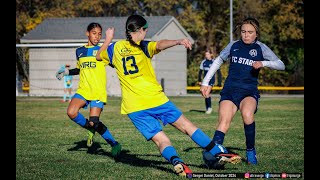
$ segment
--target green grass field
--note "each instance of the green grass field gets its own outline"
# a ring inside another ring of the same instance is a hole
[[[152,141],[148,142],[143,137],[135,128],[127,116],[120,114],[120,97],[110,97],[100,119],[106,124],[113,135],[122,144],[123,150],[121,158],[116,161],[111,157],[111,148],[96,132],[94,146],[88,150],[86,146],[87,131],[69,119],[66,114],[68,103],[61,103],[58,98],[17,97],[16,102],[16,179],[100,179],[176,179],[181,178],[173,173],[173,166],[166,161],[160,154]],[[248,172],[255,173],[301,173],[304,177],[304,97],[280,97],[275,98],[262,96],[256,116],[256,146],[259,165],[251,166],[243,162],[235,165],[227,164],[224,170],[212,170],[203,166],[202,151],[188,136],[183,134],[169,125],[163,128],[182,159],[187,163],[194,173],[244,173]],[[217,120],[217,106],[218,96],[212,99],[214,112],[210,115],[204,114],[204,98],[199,97],[169,97],[183,112],[183,114],[212,138]],[[238,153],[241,157],[245,157],[245,140],[242,120],[238,111],[225,138],[224,146],[233,152]],[[89,111],[82,109],[82,113],[87,116]]]

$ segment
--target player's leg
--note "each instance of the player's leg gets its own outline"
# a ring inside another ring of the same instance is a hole
[[[219,104],[219,111],[218,109],[219,115],[218,120],[217,127],[214,133],[213,139],[212,140],[214,144],[221,145],[223,144],[225,135],[227,132],[230,126],[232,120],[234,116],[238,109],[235,103],[230,100],[226,99],[225,100],[223,95],[222,97]],[[231,153],[225,153],[221,152],[217,154],[216,155],[216,159],[219,159],[219,164],[223,165],[223,164],[227,163],[231,163],[236,164],[240,162],[241,162],[241,158],[239,155]],[[203,155],[204,156],[204,160],[208,159],[212,159],[210,155],[206,152],[204,152]],[[214,164],[213,165],[211,161],[207,161],[208,165],[209,166],[214,165],[212,166],[216,166],[216,168],[220,168],[219,165]]]
[[[205,98],[206,112],[204,113],[209,114],[213,113],[212,112],[212,110],[211,103],[212,105],[211,101],[211,97],[207,97],[209,98]]]
[[[152,141],[156,144],[162,156],[170,163],[174,166],[175,173],[179,175],[180,176],[187,176],[188,174],[192,174],[192,172],[190,169],[178,155],[175,148],[172,146],[170,141],[163,131],[161,131],[152,137]]]
[[[90,102],[90,109],[89,120],[90,128],[89,126],[88,131],[87,146],[90,147],[93,145],[93,140],[95,133],[96,132],[94,128],[94,124],[90,119],[90,118],[95,116],[100,117],[100,116],[102,109],[103,108],[96,107],[95,108],[93,104],[92,106]],[[102,105],[101,105],[102,107],[104,106]]]
[[[225,148],[221,146],[219,149],[219,147],[214,145],[211,148],[211,139],[199,128],[194,125],[190,120],[185,117],[182,113],[173,103],[169,101],[169,102],[163,105],[167,109],[161,118],[164,124],[170,123],[173,126],[180,131],[186,134],[197,144],[201,147],[205,149],[206,148],[214,155],[221,152],[227,152]]]
[[[72,89],[70,86],[68,89],[67,87],[68,97],[68,102],[71,102],[72,96]]]
[[[209,136],[204,133],[201,129],[197,127],[189,120],[183,115],[181,115],[181,117],[176,121],[172,124],[174,126],[182,132],[185,133],[190,136],[193,141],[202,148],[204,149],[204,156],[207,157],[208,152],[211,156],[216,157],[220,164],[230,163],[235,164],[239,163],[241,161],[241,157],[236,154],[234,154],[228,153],[227,149],[222,145],[215,142],[211,140]]]
[[[120,143],[118,143],[112,135],[108,128],[100,121],[98,116],[90,116],[89,120],[90,124],[94,124],[93,125],[94,130],[100,134],[102,138],[106,140],[107,143],[111,145],[112,149],[111,151],[111,155],[114,157],[117,157],[121,152],[121,147]]]
[[[64,92],[63,99],[61,102],[66,102],[67,92],[66,88],[64,88]]]
[[[105,104],[100,101],[91,101],[90,104],[90,112],[89,123],[93,128],[96,132],[97,132],[105,139],[107,143],[111,145],[112,149],[111,151],[111,155],[114,157],[117,157],[121,152],[121,147],[120,143],[118,143],[112,135],[108,128],[100,121],[100,115],[103,109],[103,105]]]
[[[219,104],[219,108],[218,110],[219,114],[217,126],[216,130],[213,137],[213,142],[216,142],[214,143],[223,145],[225,135],[229,128],[232,120],[234,116],[238,109],[237,107],[232,101],[228,100],[222,100]]]
[[[171,144],[170,140],[168,138],[162,130],[162,127],[157,118],[154,118],[159,115],[158,113],[159,111],[163,111],[162,106],[158,107],[157,107],[146,110],[136,112],[128,114],[128,116],[138,131],[144,136],[147,141],[152,140],[157,146],[162,156],[170,163],[174,166],[175,171],[178,175],[185,176],[188,174],[192,173],[191,171],[179,157],[175,149]]]
[[[91,132],[94,132],[93,127],[89,125],[89,121],[79,112],[80,108],[84,108],[86,109],[88,105],[88,103],[81,95],[77,94],[75,94],[70,103],[67,110],[67,113],[70,119],[72,120],[82,127],[88,130],[88,135],[90,131]],[[93,144],[92,143],[88,145],[90,146],[89,147]]]
[[[79,112],[80,108],[86,107],[86,101],[83,99],[78,97],[83,97],[77,94],[76,94],[74,98],[73,97],[69,105],[67,110],[67,114],[69,117],[69,118],[82,127],[88,129],[90,126],[88,120]]]
[[[241,101],[240,106],[240,110],[242,117],[244,125],[245,136],[246,138],[246,153],[247,163],[252,164],[256,164],[258,163],[256,155],[255,142],[255,131],[256,131],[254,119],[254,113],[256,112],[257,108],[257,101],[255,98],[251,97],[246,97]]]
[[[92,122],[91,124],[89,123],[90,125],[87,132],[88,137],[87,140],[87,147],[91,147],[93,144],[93,140],[95,133],[95,132]],[[90,108],[90,113],[89,117],[94,116],[95,113],[98,115],[96,116],[100,116],[100,112],[102,111],[98,110],[98,112],[96,112],[95,111],[93,108]]]
[[[228,153],[227,149],[223,146],[220,144],[213,142],[208,135],[205,134],[201,129],[197,127],[189,120],[183,115],[181,115],[176,121],[171,124],[182,132],[190,136],[193,141],[202,148],[204,149],[204,153],[203,154],[205,162],[206,164],[206,159],[207,155],[209,155],[215,158],[218,162],[220,164],[230,163],[235,164],[239,163],[241,161],[241,157],[239,155],[235,154]]]

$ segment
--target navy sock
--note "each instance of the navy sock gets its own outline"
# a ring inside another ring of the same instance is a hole
[[[248,125],[244,124],[245,135],[246,139],[246,146],[247,150],[253,149],[255,145],[255,122],[252,122],[254,123]]]
[[[225,133],[222,132],[218,130],[216,130],[213,138],[213,142],[217,144],[221,144],[222,145],[224,141]]]
[[[86,119],[79,111],[78,114],[75,118],[71,119],[82,127],[85,127],[86,121]]]
[[[161,153],[164,158],[169,162],[174,165],[178,162],[183,162],[178,156],[178,155],[174,147],[172,146],[168,146],[161,152],[163,153]]]
[[[211,108],[211,97],[207,97],[209,98],[205,98],[206,110],[208,110],[208,108]]]
[[[209,145],[211,142],[210,137],[204,133],[201,129],[198,129],[192,134],[191,139],[202,148],[204,149],[207,148],[208,144],[210,147],[212,145]],[[221,152],[226,153],[228,152],[222,145],[215,143],[211,149],[207,151],[214,155]]]

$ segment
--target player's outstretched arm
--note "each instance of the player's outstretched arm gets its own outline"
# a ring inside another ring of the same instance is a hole
[[[105,33],[106,33],[106,38],[104,42],[98,51],[96,55],[96,59],[100,61],[101,60],[103,59],[100,57],[100,53],[105,50],[106,50],[110,43],[111,43],[114,36],[114,34],[115,28],[113,27],[111,27],[107,29]]]
[[[188,39],[179,39],[177,40],[159,40],[157,44],[157,50],[162,50],[178,45],[182,45],[186,48],[190,50],[192,49],[192,44],[190,40]]]
[[[77,68],[71,69],[70,70],[64,67],[61,67],[56,73],[56,78],[59,80],[61,80],[64,76],[69,75],[79,75],[80,69]]]

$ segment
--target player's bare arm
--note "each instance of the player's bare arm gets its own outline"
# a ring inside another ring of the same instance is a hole
[[[162,50],[178,45],[182,45],[186,48],[191,50],[192,48],[192,44],[190,40],[188,39],[179,39],[177,40],[162,40],[158,41],[156,49],[157,48],[158,50]]]
[[[105,50],[106,50],[110,43],[111,43],[114,36],[115,29],[114,27],[110,27],[106,30],[105,34],[106,32],[106,37],[104,42],[100,48],[96,55],[96,59],[98,60],[102,60],[100,56],[100,53]]]

